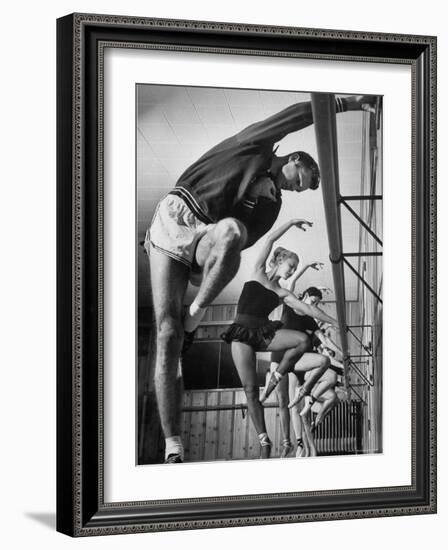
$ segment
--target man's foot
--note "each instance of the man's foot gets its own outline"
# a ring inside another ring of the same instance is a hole
[[[267,378],[265,386],[260,397],[260,402],[263,403],[269,396],[273,392],[275,388],[278,384],[281,377],[277,371],[272,371],[274,372],[269,372]]]
[[[177,454],[171,454],[166,458],[164,463],[167,464],[179,463],[183,463],[183,461],[180,455],[176,453]]]
[[[305,386],[300,386],[297,390],[295,396],[291,402],[289,403],[288,407],[291,408],[299,404],[304,397],[310,394],[308,392],[304,387]]]
[[[377,100],[377,96],[373,95],[355,95],[357,96],[352,96],[347,99],[348,106],[348,110],[363,110],[368,112],[375,113],[376,111]]]

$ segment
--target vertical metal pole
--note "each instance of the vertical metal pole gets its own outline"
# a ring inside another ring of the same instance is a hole
[[[339,187],[338,153],[337,146],[335,98],[333,94],[311,93],[312,108],[321,177],[322,190],[326,219],[330,253],[330,259],[332,266],[337,313],[340,329],[341,347],[345,357],[348,353],[348,347],[346,331],[345,290],[345,280],[344,276],[341,219],[339,203],[340,194]]]

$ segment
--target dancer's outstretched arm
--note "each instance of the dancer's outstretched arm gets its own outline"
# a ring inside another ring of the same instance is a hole
[[[328,315],[315,305],[306,304],[297,298],[289,291],[283,288],[280,294],[279,294],[285,304],[289,306],[300,315],[306,315],[331,324],[336,326],[338,322],[336,319]]]
[[[343,354],[342,350],[330,337],[326,336],[322,330],[319,330],[314,333],[318,338],[324,346],[343,356]]]
[[[301,269],[297,269],[293,275],[288,281],[286,288],[295,294],[295,287],[297,282],[302,275],[310,268],[314,269],[318,271],[322,269],[324,265],[322,262],[313,262],[304,265]]]
[[[305,226],[307,225],[311,227],[313,223],[305,220],[299,219],[292,219],[281,226],[277,229],[273,231],[267,236],[258,256],[255,262],[255,270],[265,270],[266,262],[272,250],[274,243],[284,234],[293,227],[297,227],[303,231],[306,231]]]

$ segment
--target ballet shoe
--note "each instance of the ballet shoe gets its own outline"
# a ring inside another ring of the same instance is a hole
[[[305,396],[309,395],[307,391],[308,390],[305,390],[303,386],[302,386],[297,389],[297,390],[295,395],[292,401],[289,403],[288,408],[291,408],[299,404]]]
[[[260,397],[260,403],[264,403],[272,392],[273,392],[279,381],[278,381],[273,372],[269,372],[265,386]]]
[[[292,446],[291,442],[289,440],[288,442],[284,441],[282,444],[281,449],[280,458],[286,458],[290,453],[293,447]]]

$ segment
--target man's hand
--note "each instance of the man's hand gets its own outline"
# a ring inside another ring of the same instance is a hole
[[[249,188],[248,193],[249,198],[253,199],[257,199],[263,197],[274,202],[278,201],[277,200],[277,189],[273,181],[270,177],[266,176],[261,176],[254,182],[253,182]]]
[[[348,110],[363,110],[368,112],[375,113],[376,111],[377,96],[373,95],[358,95],[356,96],[352,96],[344,99],[346,100]]]

